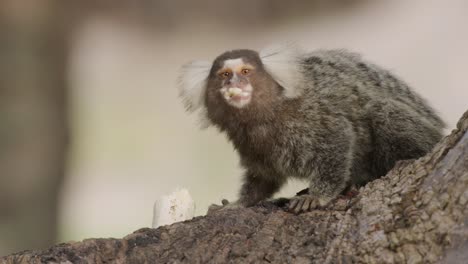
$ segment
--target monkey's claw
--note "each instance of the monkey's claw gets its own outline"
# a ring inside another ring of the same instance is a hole
[[[306,212],[317,208],[320,207],[320,203],[318,199],[310,195],[299,195],[301,196],[297,196],[290,199],[288,207],[288,211],[292,212],[296,214],[303,212]]]

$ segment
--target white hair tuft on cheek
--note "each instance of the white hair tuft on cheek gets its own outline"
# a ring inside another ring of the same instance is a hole
[[[293,44],[278,44],[267,47],[260,52],[260,58],[266,70],[285,90],[284,95],[289,98],[294,98],[300,96],[303,91],[303,87],[300,85],[304,83],[304,78],[302,64],[301,60],[303,56],[303,52],[300,48]]]
[[[181,72],[178,79],[178,84],[179,94],[185,106],[187,111],[192,112],[198,112],[200,119],[200,124],[203,129],[211,125],[209,123],[206,116],[206,108],[204,104],[207,81],[212,64],[206,61],[194,61],[189,63],[182,66]]]

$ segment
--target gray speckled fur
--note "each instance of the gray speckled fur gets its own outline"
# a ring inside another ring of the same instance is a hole
[[[361,185],[385,174],[391,169],[397,160],[416,158],[425,154],[441,139],[444,123],[419,95],[414,92],[403,82],[386,70],[361,60],[359,56],[342,50],[324,50],[309,53],[303,62],[307,86],[300,104],[299,112],[303,114],[290,119],[281,127],[288,133],[282,133],[277,145],[272,153],[278,167],[276,169],[280,174],[310,179],[310,193],[318,197],[334,198],[349,184]],[[289,157],[299,157],[294,160]]]
[[[253,88],[258,90],[260,86],[274,86],[268,90],[269,99],[253,98],[252,106],[240,110],[222,106],[215,93],[209,92],[220,85],[213,81],[214,76],[209,74],[205,102],[209,120],[222,131],[226,132],[240,155],[242,165],[246,170],[238,204],[249,206],[273,195],[292,176],[310,181],[309,192],[324,205],[352,184],[362,185],[387,173],[398,160],[416,158],[425,154],[441,139],[444,123],[424,100],[413,91],[402,81],[386,70],[362,60],[359,55],[341,50],[319,50],[302,56],[298,62],[303,75],[301,94],[293,99],[281,95],[281,86],[276,82],[268,83],[269,76],[259,77],[262,84]],[[246,50],[227,52],[216,59],[211,72],[215,72],[217,61],[241,56]],[[263,70],[262,59],[256,59],[249,51],[246,57]]]

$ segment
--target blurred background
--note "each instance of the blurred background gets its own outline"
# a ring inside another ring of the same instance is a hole
[[[290,1],[270,0],[223,2],[212,0],[187,1],[175,0],[101,0],[95,1],[47,0],[1,0],[0,5],[0,256],[25,249],[40,249],[56,243],[93,237],[121,237],[137,229],[151,225],[153,202],[160,196],[169,193],[178,187],[188,188],[196,202],[198,215],[205,213],[208,205],[224,198],[235,200],[239,185],[241,172],[236,155],[225,137],[212,128],[202,131],[198,129],[196,117],[187,115],[177,97],[176,78],[180,65],[194,59],[211,60],[225,50],[237,48],[260,49],[270,44],[285,41],[294,41],[309,50],[320,48],[345,48],[362,53],[369,60],[387,67],[407,81],[437,109],[449,125],[448,134],[468,105],[468,27],[468,2],[463,0],[437,1],[433,0],[393,1],[338,0]],[[300,189],[305,183],[293,182],[279,195],[291,195]]]

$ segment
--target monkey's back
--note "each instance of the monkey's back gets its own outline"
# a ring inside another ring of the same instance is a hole
[[[411,108],[423,118],[427,119],[432,124],[436,127],[445,127],[444,123],[422,97],[410,89],[408,85],[389,71],[369,62],[364,61],[359,54],[354,53],[343,50],[320,50],[309,53],[304,60],[304,68],[306,77],[312,78],[313,87],[309,87],[306,91],[311,92],[313,96],[319,96],[321,100],[328,100],[335,103],[339,106],[347,101],[352,101],[351,107],[363,107],[371,101],[384,100],[394,100],[406,105]]]
[[[353,180],[358,183],[364,183],[372,178],[381,176],[391,169],[397,160],[417,158],[425,154],[441,139],[444,123],[430,106],[404,82],[388,71],[380,67],[362,60],[359,55],[342,50],[320,50],[308,54],[303,61],[305,78],[312,84],[304,88],[303,111],[307,112],[311,105],[315,104],[321,115],[332,115],[343,116],[352,124],[356,140],[354,153]]]

